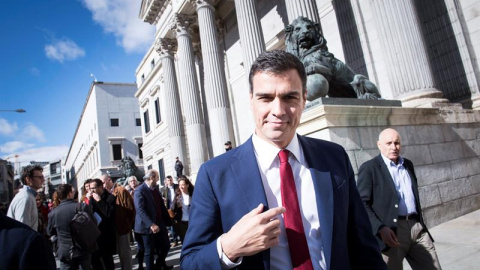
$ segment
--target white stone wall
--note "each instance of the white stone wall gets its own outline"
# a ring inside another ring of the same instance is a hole
[[[84,180],[88,178],[99,177],[101,173],[107,171],[111,172],[113,177],[118,177],[118,170],[117,166],[120,162],[112,160],[112,151],[110,141],[114,138],[123,144],[122,157],[130,156],[138,166],[142,161],[138,159],[138,148],[135,139],[141,137],[140,127],[137,127],[135,119],[139,114],[138,102],[134,95],[137,88],[134,84],[112,83],[93,83],[90,91],[75,134],[68,154],[64,162],[64,171],[69,171],[74,168],[75,175],[70,175],[71,179],[76,178],[78,186],[81,186]],[[110,127],[110,117],[119,118],[119,127]]]
[[[379,132],[388,127],[396,129],[401,135],[402,143],[401,155],[409,159],[413,162],[419,183],[419,190],[421,203],[427,225],[432,226],[442,223],[480,208],[480,112],[468,110],[440,109],[417,109],[405,108],[332,106],[315,107],[316,112],[304,113],[298,133],[313,137],[328,140],[342,145],[346,150],[352,164],[355,174],[363,163],[379,154],[376,144]]]

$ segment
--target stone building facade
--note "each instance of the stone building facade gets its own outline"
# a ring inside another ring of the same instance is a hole
[[[98,178],[103,173],[109,173],[113,180],[123,177],[123,173],[119,168],[122,159],[128,156],[135,162],[136,166],[143,170],[141,123],[138,103],[134,95],[137,89],[135,84],[119,83],[92,82],[87,98],[68,152],[62,166],[62,179],[75,186],[82,187],[85,180],[91,178]]]
[[[365,75],[378,86],[382,97],[402,101],[403,107],[436,107],[455,106],[477,110],[480,106],[479,82],[480,70],[477,57],[480,53],[479,2],[471,0],[430,0],[420,1],[372,0],[366,1],[344,0],[142,0],[138,17],[145,22],[156,26],[155,40],[136,70],[138,90],[135,94],[139,101],[142,118],[145,167],[159,169],[162,175],[173,174],[174,159],[178,156],[185,165],[185,173],[194,178],[200,165],[205,161],[224,152],[223,142],[232,141],[235,147],[247,140],[254,129],[249,104],[249,93],[247,75],[251,64],[258,55],[265,50],[284,49],[284,27],[299,16],[304,16],[320,24],[331,53],[351,67],[354,71]]]

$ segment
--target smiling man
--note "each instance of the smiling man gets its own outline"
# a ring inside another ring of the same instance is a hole
[[[413,269],[441,269],[431,236],[424,222],[419,197],[417,180],[412,162],[400,156],[401,144],[400,134],[394,129],[388,128],[381,132],[377,141],[377,145],[381,153],[376,157],[364,163],[359,170],[358,187],[372,225],[372,230],[382,250],[382,255],[389,269],[403,269],[403,261],[405,257]]]
[[[38,231],[38,211],[36,203],[36,198],[37,190],[43,187],[43,184],[45,180],[43,174],[43,168],[37,165],[38,166],[29,166],[25,167],[22,173],[21,180],[24,186],[15,196],[10,205],[7,214],[7,216],[23,223],[31,227],[33,230]]]
[[[198,173],[190,211],[189,227],[182,250],[181,265],[183,269],[363,269],[385,269],[378,247],[370,231],[370,224],[356,187],[353,171],[347,155],[341,146],[325,141],[299,136],[296,132],[306,100],[306,75],[302,63],[293,55],[283,51],[272,51],[261,54],[252,65],[249,76],[250,90],[250,106],[254,116],[255,132],[244,144],[203,164]]]

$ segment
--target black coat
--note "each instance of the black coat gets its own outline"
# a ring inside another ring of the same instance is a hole
[[[98,227],[101,232],[101,234],[97,241],[97,243],[102,252],[103,253],[116,254],[116,239],[115,212],[116,200],[115,196],[104,190],[101,196],[101,200],[97,202],[92,197],[90,200],[90,206],[92,206],[92,212],[96,213],[100,216],[102,220]]]
[[[59,259],[64,260],[70,258],[70,250],[72,246],[72,240],[69,225],[77,210],[81,208],[91,216],[92,215],[92,211],[90,206],[83,204],[80,208],[80,204],[72,199],[68,199],[63,201],[55,208],[49,213],[48,218],[48,224],[47,231],[49,235],[57,235],[57,243],[58,247],[57,252]],[[80,251],[76,250],[74,256],[81,256],[86,254]]]
[[[396,232],[398,217],[398,210],[399,200],[393,180],[387,167],[381,155],[380,155],[364,163],[359,169],[357,185],[360,193],[361,198],[366,208],[372,227],[372,231],[376,238],[381,250],[388,250],[388,246],[382,241],[378,232],[383,226],[387,226],[395,232]],[[403,158],[405,167],[412,181],[412,189],[415,199],[416,209],[419,216],[419,221],[432,239],[433,240],[424,222],[420,202],[418,190],[418,182],[414,170],[413,164],[410,160]]]

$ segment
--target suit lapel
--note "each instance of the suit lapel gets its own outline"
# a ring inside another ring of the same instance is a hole
[[[391,175],[389,170],[386,165],[380,153],[376,158],[376,161],[380,169],[382,176],[382,178],[391,189],[393,189],[395,195],[397,193],[394,181]]]
[[[330,267],[332,248],[333,224],[334,207],[333,190],[332,180],[330,170],[324,167],[323,164],[327,164],[323,160],[324,156],[316,154],[313,150],[317,147],[312,143],[301,136],[298,136],[311,174],[314,186],[319,218],[322,234],[322,240],[324,248],[324,253],[328,270]]]
[[[242,145],[235,155],[236,162],[232,163],[231,167],[234,173],[234,176],[239,187],[246,200],[249,211],[257,207],[261,203],[268,208],[268,204],[260,174],[251,138]]]
[[[258,167],[257,160],[255,154],[251,137],[241,146],[239,146],[234,158],[237,160],[231,164],[234,176],[238,186],[245,199],[246,204],[249,212],[255,208],[261,203],[264,205],[264,211],[268,210],[268,203]],[[262,253],[264,269],[270,269],[270,254],[269,249]]]

